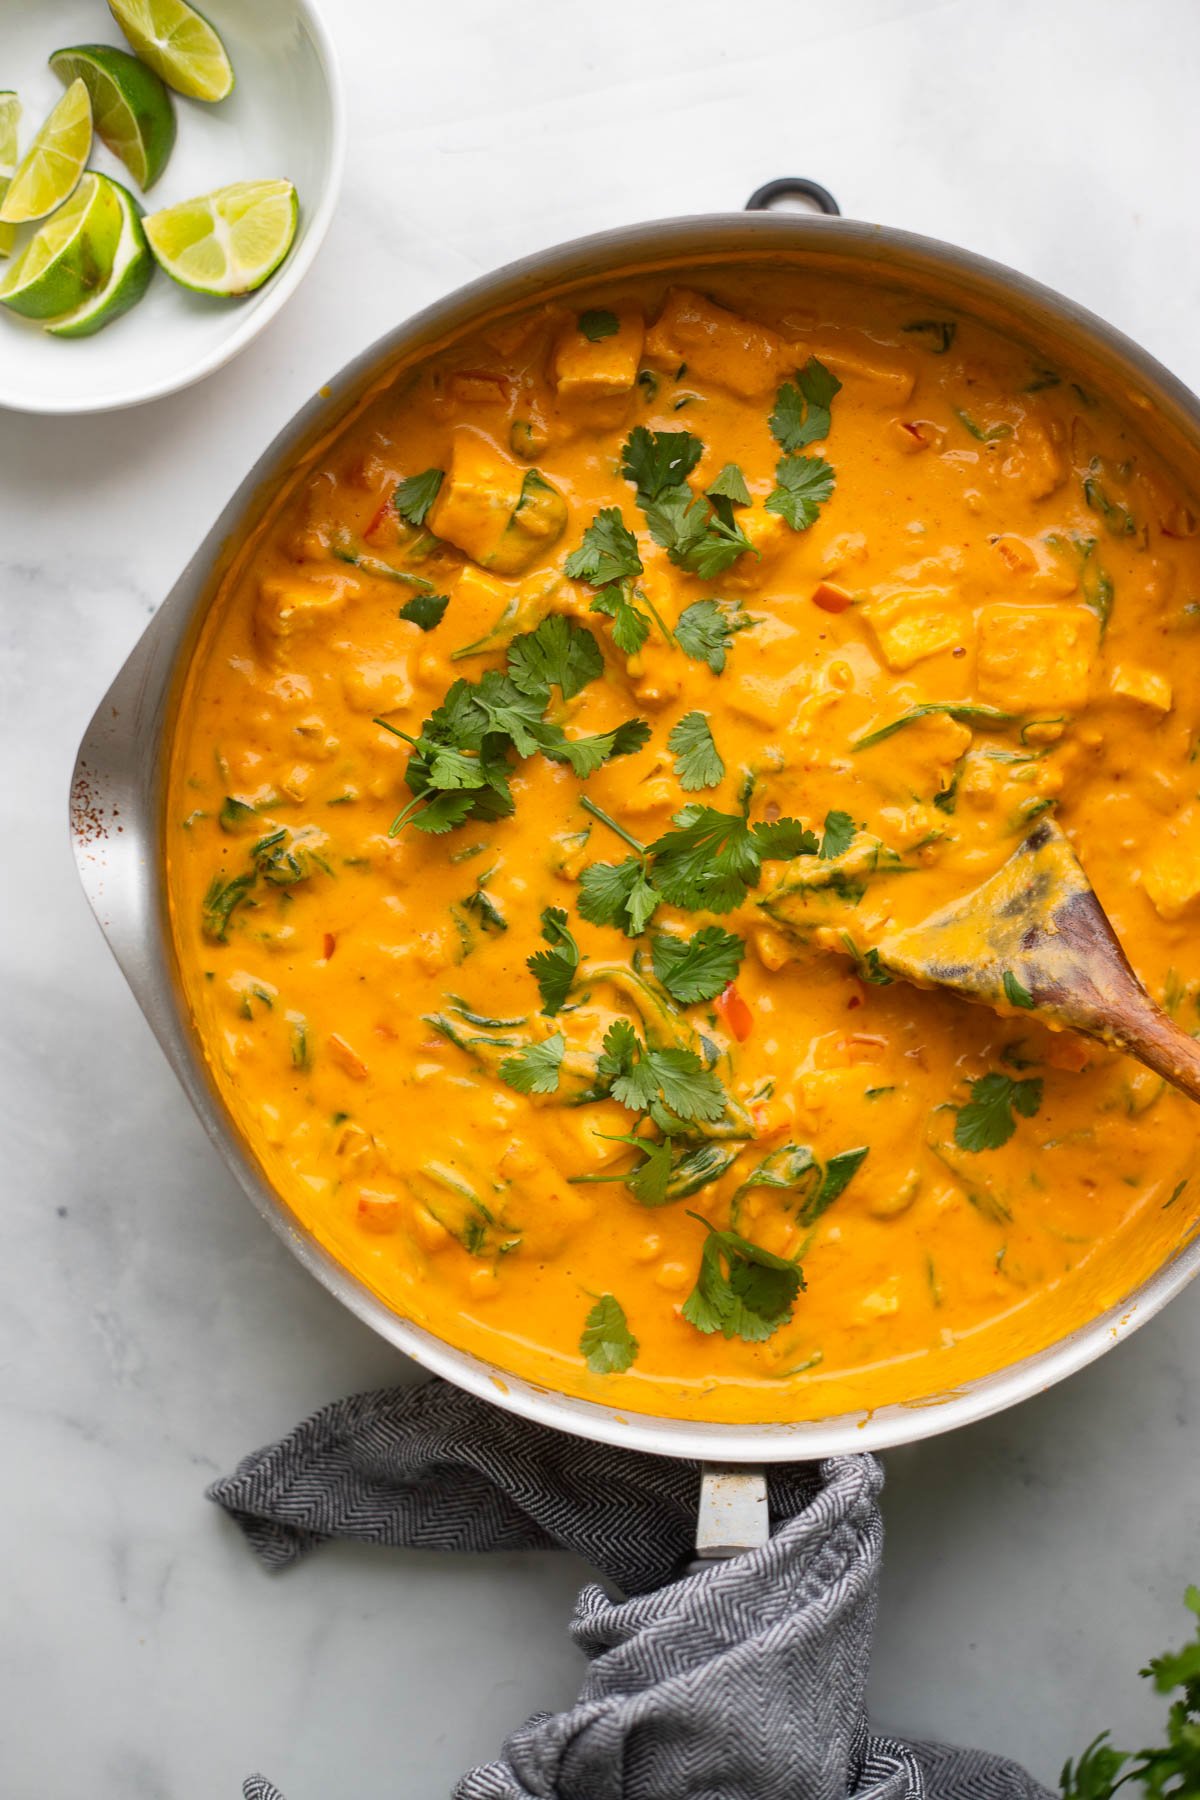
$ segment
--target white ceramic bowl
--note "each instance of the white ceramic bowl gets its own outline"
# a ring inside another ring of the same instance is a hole
[[[287,260],[260,290],[242,300],[214,300],[191,294],[158,271],[143,300],[132,311],[90,338],[63,341],[5,312],[0,318],[0,405],[28,412],[68,414],[110,410],[141,403],[192,384],[233,357],[266,325],[302,280],[326,232],[339,189],[344,155],[344,103],[336,57],[324,25],[307,0],[201,0],[201,9],[221,35],[234,67],[237,85],[229,99],[212,106],[173,95],[178,125],[176,145],[166,168],[148,195],[141,195],[124,167],[96,140],[90,165],[124,182],[149,212],[238,180],[286,177],[298,188],[301,222]],[[129,48],[103,0],[0,0],[1,86],[16,88],[22,103],[21,151],[64,89],[46,65],[50,54],[65,46],[102,42]]]

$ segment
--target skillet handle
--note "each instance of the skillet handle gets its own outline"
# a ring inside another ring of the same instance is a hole
[[[744,1551],[764,1546],[769,1541],[770,1529],[766,1471],[760,1468],[703,1464],[701,1471],[701,1487],[695,1549],[698,1562],[728,1559]]]

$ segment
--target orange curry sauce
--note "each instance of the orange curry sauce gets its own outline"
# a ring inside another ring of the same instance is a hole
[[[1000,867],[1036,816],[1054,807],[1147,987],[1187,1028],[1198,1027],[1196,917],[1200,909],[1200,547],[1190,513],[1122,419],[1060,372],[970,319],[930,318],[929,303],[790,274],[742,272],[698,291],[641,279],[509,318],[398,376],[289,480],[236,557],[209,614],[187,678],[173,744],[167,827],[169,894],[182,983],[219,1089],[267,1177],[306,1226],[396,1311],[508,1371],[629,1409],[711,1420],[802,1419],[941,1393],[1055,1340],[1129,1291],[1196,1227],[1199,1110],[1133,1062],[1040,1024],[1015,998],[1009,1017],[881,979],[871,942],[959,896]],[[647,884],[668,889],[642,931],[621,903]],[[541,951],[562,991],[544,998],[529,960]],[[457,680],[451,711],[412,744]]]

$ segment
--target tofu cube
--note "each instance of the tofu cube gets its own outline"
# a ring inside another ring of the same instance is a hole
[[[553,376],[558,394],[562,400],[595,400],[628,393],[634,386],[641,360],[645,334],[644,320],[640,311],[629,306],[614,311],[619,326],[616,331],[593,341],[585,333],[576,318],[571,319],[559,337],[554,353]]]
[[[481,564],[495,551],[517,506],[525,473],[521,466],[503,454],[484,433],[470,426],[460,426],[455,432],[447,475],[427,518],[428,528]]]
[[[1171,683],[1161,674],[1134,665],[1120,664],[1111,671],[1109,686],[1113,694],[1143,707],[1160,716],[1170,712],[1173,702]]]
[[[887,665],[892,671],[902,671],[935,654],[964,644],[970,634],[970,619],[946,589],[897,589],[879,593],[864,602],[860,609]]]
[[[1014,604],[991,604],[979,611],[977,675],[980,699],[1012,712],[1078,712],[1088,701],[1092,670],[1099,648],[1099,618],[1089,607],[1064,605],[1025,606]]]
[[[1167,920],[1175,920],[1194,910],[1200,895],[1200,835],[1194,819],[1178,822],[1141,872],[1141,883],[1160,916]]]
[[[692,290],[671,289],[659,318],[646,334],[645,351],[655,365],[672,371],[684,363],[698,377],[745,399],[769,394],[795,369],[795,354],[775,331],[731,312]]]

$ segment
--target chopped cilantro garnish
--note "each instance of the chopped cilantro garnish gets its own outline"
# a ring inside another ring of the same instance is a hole
[[[1033,996],[1011,969],[1005,969],[1003,973],[1003,992],[1011,1005],[1024,1009],[1032,1009],[1035,1004]]]
[[[727,463],[705,491],[710,499],[726,498],[734,505],[750,506],[751,502],[751,495],[741,468],[736,463]]]
[[[649,635],[651,624],[649,613],[640,609],[633,596],[639,591],[632,588],[630,583],[612,583],[598,590],[591,604],[591,610],[609,617],[612,621],[612,639],[615,646],[624,655],[631,656],[639,651]]]
[[[632,431],[623,448],[621,474],[635,485],[639,504],[644,510],[667,489],[683,485],[703,454],[704,447],[700,439],[685,431],[656,432],[639,425]]]
[[[776,467],[776,486],[764,503],[767,510],[779,514],[792,529],[798,532],[806,530],[815,523],[821,506],[831,497],[835,486],[835,474],[831,465],[819,457],[789,455],[780,459]]]
[[[637,936],[646,928],[662,897],[648,877],[645,856],[633,856],[617,864],[597,863],[586,866],[581,873],[578,910],[585,919],[594,924],[617,926],[629,936]]]
[[[692,711],[679,720],[668,736],[668,747],[674,753],[676,774],[684,790],[695,791],[718,786],[725,775],[725,765],[716,747],[706,715],[698,711]]]
[[[734,1231],[717,1231],[697,1214],[690,1214],[704,1224],[708,1233],[695,1286],[682,1307],[682,1316],[699,1331],[708,1335],[718,1331],[728,1340],[736,1336],[748,1342],[763,1342],[791,1318],[796,1298],[805,1286],[801,1267],[757,1246]]]
[[[561,614],[552,614],[533,631],[516,637],[508,649],[508,666],[511,679],[522,692],[529,693],[554,685],[559,686],[563,699],[570,700],[603,672],[603,657],[593,634],[584,626]]]
[[[613,1099],[633,1112],[646,1112],[654,1123],[669,1136],[693,1121],[714,1122],[725,1113],[728,1098],[717,1076],[705,1068],[696,1052],[680,1047],[662,1048],[644,1043],[629,1020],[618,1019],[608,1028],[603,1041],[603,1049],[597,1065],[597,1075]]]
[[[540,992],[543,1012],[549,1016],[555,1015],[566,999],[578,968],[581,954],[578,945],[568,928],[566,911],[560,908],[547,907],[541,913],[542,937],[551,948],[535,953],[527,959],[527,966],[537,982]]]
[[[430,632],[441,622],[449,603],[449,597],[435,594],[418,594],[399,608],[399,617],[418,626],[421,631]]]
[[[743,612],[740,602],[727,602],[705,599],[690,604],[680,616],[675,629],[675,639],[680,649],[691,659],[705,662],[715,674],[721,674],[725,668],[728,646],[736,634],[758,622]]]
[[[676,1001],[685,1005],[714,998],[737,976],[745,951],[743,939],[717,926],[705,926],[689,940],[665,933],[655,934],[652,940],[652,959],[655,976]]]
[[[821,860],[829,860],[843,855],[849,848],[856,831],[855,821],[847,812],[834,810],[826,814],[819,852]]]
[[[663,490],[658,498],[645,507],[647,524],[654,541],[665,549],[672,563],[707,580],[714,579],[741,556],[755,547],[734,519],[732,502],[722,497],[711,500],[693,495],[687,486],[673,486]]]
[[[741,903],[750,887],[757,885],[762,861],[816,853],[818,840],[797,821],[788,819],[751,826],[744,814],[728,814],[692,802],[673,817],[674,828],[649,846],[654,882],[668,903],[693,910],[729,911]]]
[[[590,342],[597,342],[617,334],[620,328],[617,316],[607,309],[587,309],[579,315],[578,324],[581,332]]]
[[[971,1101],[956,1109],[954,1139],[959,1148],[973,1153],[1002,1146],[1014,1135],[1017,1114],[1029,1119],[1038,1112],[1043,1097],[1043,1080],[1036,1077],[1016,1080],[998,1072],[992,1072],[970,1083]]]
[[[506,1083],[523,1094],[548,1094],[557,1090],[566,1040],[561,1032],[556,1032],[539,1043],[531,1045],[502,1061],[498,1073]]]
[[[393,502],[396,512],[406,521],[416,527],[422,526],[438,494],[444,479],[444,470],[431,468],[401,481],[394,493]]]
[[[827,438],[830,430],[830,406],[842,384],[816,357],[810,357],[804,368],[797,373],[795,384],[785,383],[778,390],[775,410],[769,420],[772,433],[785,451],[794,452],[810,444]]]
[[[588,1314],[580,1340],[580,1350],[593,1374],[624,1373],[635,1361],[639,1347],[637,1339],[630,1332],[623,1308],[612,1294],[604,1293],[596,1302]]]
[[[618,508],[610,507],[601,510],[586,530],[580,547],[567,558],[565,568],[567,576],[599,586],[632,578],[641,573],[643,567],[635,536],[626,525]]]

